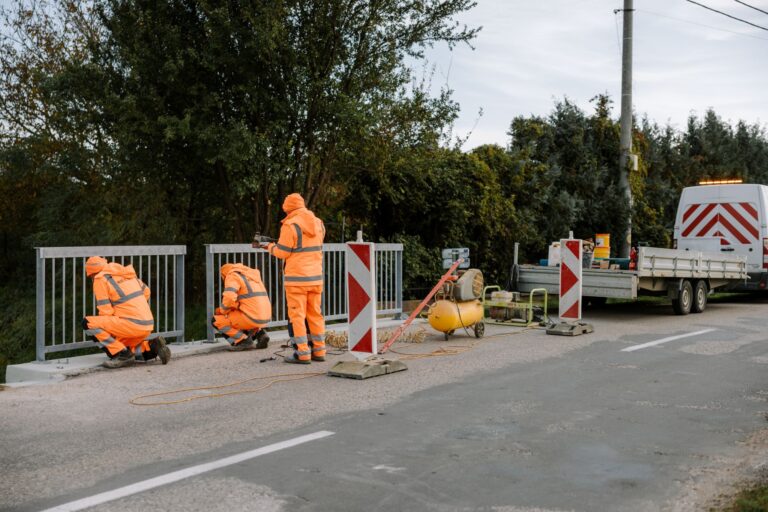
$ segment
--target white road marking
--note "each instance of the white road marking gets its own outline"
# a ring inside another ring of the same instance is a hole
[[[374,470],[383,470],[387,472],[389,474],[393,474],[400,471],[403,471],[407,468],[403,467],[396,467],[385,465],[378,465],[371,468]]]
[[[180,470],[142,481],[116,489],[47,509],[41,512],[69,512],[82,510],[91,507],[185,479],[271,453],[296,446],[304,443],[334,435],[334,432],[326,431],[319,431],[314,433],[287,440],[221,459]]]
[[[641,344],[628,347],[621,350],[621,351],[626,352],[630,352],[653,346],[659,345],[665,343],[679,339],[703,334],[711,332],[717,329],[711,328],[684,334],[678,335],[665,338]]]

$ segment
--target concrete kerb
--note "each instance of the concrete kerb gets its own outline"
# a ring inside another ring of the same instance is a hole
[[[107,370],[101,365],[106,359],[105,354],[92,354],[84,356],[38,361],[8,366],[6,372],[6,382],[5,386],[9,388],[53,384],[64,381],[65,379],[97,371]],[[173,358],[178,358],[215,352],[227,349],[230,344],[218,337],[214,343],[210,343],[203,341],[193,341],[169,344]],[[270,341],[270,348],[289,339],[288,330],[269,331]],[[379,319],[377,325],[386,328],[400,325],[403,320],[385,319]],[[327,331],[338,331],[347,329],[349,324],[343,323],[327,325]]]

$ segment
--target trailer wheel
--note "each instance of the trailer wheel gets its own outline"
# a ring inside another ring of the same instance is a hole
[[[481,321],[477,323],[476,323],[474,327],[474,333],[477,339],[478,338],[482,338],[484,335],[485,330],[485,326],[483,322]]]
[[[696,313],[700,313],[704,311],[706,307],[707,303],[708,290],[706,282],[703,280],[698,280],[695,285],[694,290],[692,307],[691,308],[691,312]]]
[[[680,315],[686,315],[691,312],[693,300],[693,288],[689,280],[684,280],[677,296],[672,303],[675,314]]]

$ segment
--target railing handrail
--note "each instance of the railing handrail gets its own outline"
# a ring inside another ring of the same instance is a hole
[[[217,243],[213,244],[205,244],[208,251],[215,254],[219,253],[236,252],[255,252],[264,251],[264,249],[251,247],[253,246],[249,243],[238,243],[228,244]],[[403,244],[399,243],[376,243],[376,248],[380,250],[403,250]],[[346,243],[323,243],[323,250],[344,250],[346,247]]]
[[[36,320],[35,324],[36,358],[43,362],[47,353],[98,346],[93,342],[87,340],[79,327],[82,317],[97,315],[96,302],[85,272],[86,259],[90,256],[104,256],[122,264],[133,263],[138,275],[152,291],[151,306],[155,322],[153,336],[159,335],[176,338],[180,343],[184,341],[185,308],[184,297],[184,271],[187,248],[183,245],[142,245],[138,246],[96,246],[36,247]]]
[[[287,309],[284,292],[280,284],[282,279],[282,263],[261,248],[254,248],[251,244],[235,243],[227,244],[215,243],[206,245],[206,309],[208,317],[212,316],[219,301],[222,284],[219,275],[219,268],[223,262],[222,256],[226,256],[226,261],[242,259],[254,260],[257,265],[262,264],[261,270],[265,283],[270,288],[269,280],[276,288],[270,296],[274,313],[268,327],[276,327],[288,324]],[[382,260],[377,259],[377,279],[381,285],[377,292],[377,301],[383,306],[379,313],[398,315],[402,313],[402,261],[403,243],[376,243],[376,251],[380,254],[391,254]],[[324,271],[323,312],[326,321],[346,319],[348,314],[346,306],[347,300],[343,272],[346,243],[323,243],[324,265],[330,264]],[[213,341],[215,336],[213,328],[209,322],[207,337],[209,341]]]
[[[166,255],[186,255],[187,249],[185,245],[150,245],[146,246],[81,246],[59,247],[35,247],[38,253],[39,257],[45,258],[68,257],[107,256],[143,256]]]

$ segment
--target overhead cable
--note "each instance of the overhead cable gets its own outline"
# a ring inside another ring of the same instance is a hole
[[[765,14],[768,14],[768,11],[766,11],[757,7],[751,5],[744,2],[740,0],[733,0],[736,2],[752,9],[756,10]]]
[[[672,20],[688,24],[723,32],[765,41],[768,41],[768,38],[721,28],[710,25],[694,22],[686,19],[670,16],[660,13],[643,9],[636,9],[637,11]]]
[[[706,5],[700,3],[693,0],[685,0],[688,2],[699,6],[727,17],[741,22],[763,30],[768,31],[768,28],[761,26],[740,18],[731,15],[721,11],[717,10]]]

